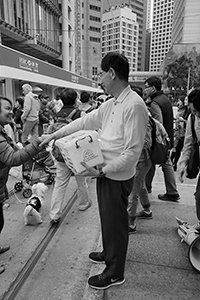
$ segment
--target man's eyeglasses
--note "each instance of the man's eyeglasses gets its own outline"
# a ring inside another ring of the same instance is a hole
[[[100,80],[102,77],[106,72],[104,71],[102,71],[98,73],[97,76]]]

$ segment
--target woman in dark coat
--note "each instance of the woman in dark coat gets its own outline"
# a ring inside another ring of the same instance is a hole
[[[39,137],[30,144],[23,148],[19,150],[16,146],[12,140],[7,134],[4,128],[5,125],[11,123],[13,114],[12,109],[12,102],[7,98],[0,96],[0,234],[2,230],[4,225],[3,207],[3,203],[6,198],[6,184],[8,179],[9,173],[10,168],[14,166],[18,166],[29,160],[38,153],[40,140]],[[5,247],[0,247],[0,254],[6,252],[11,247],[7,246]],[[4,272],[5,269],[4,266],[0,266],[0,274]]]

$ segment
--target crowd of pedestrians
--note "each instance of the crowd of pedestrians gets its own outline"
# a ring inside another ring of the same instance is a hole
[[[178,167],[179,177],[182,183],[192,144],[191,121],[191,112],[195,117],[195,129],[198,140],[200,141],[199,123],[200,113],[200,89],[194,89],[188,96],[188,106],[185,102],[185,97],[179,99],[179,109],[176,119],[176,126],[175,131],[172,104],[162,90],[162,83],[160,78],[153,76],[145,80],[143,89],[139,87],[130,86],[128,82],[129,72],[129,65],[128,60],[124,55],[114,52],[110,52],[102,58],[101,67],[102,71],[99,75],[101,79],[101,85],[104,90],[105,95],[93,95],[85,91],[79,93],[71,88],[64,88],[52,101],[48,95],[43,95],[41,89],[37,90],[27,83],[22,86],[23,97],[18,97],[13,109],[12,101],[4,97],[0,97],[0,163],[1,167],[0,178],[0,233],[4,226],[3,203],[6,197],[6,184],[10,168],[24,163],[50,143],[52,147],[51,155],[56,167],[55,183],[52,195],[49,215],[51,224],[57,224],[60,220],[62,213],[68,185],[73,172],[66,164],[58,148],[51,142],[80,130],[98,130],[101,150],[105,162],[100,166],[93,168],[82,162],[85,171],[75,176],[78,188],[79,210],[85,211],[93,204],[89,193],[87,177],[96,178],[96,187],[101,227],[103,248],[101,252],[93,252],[89,254],[90,260],[97,263],[105,262],[105,268],[102,273],[89,278],[88,282],[91,287],[97,289],[104,289],[114,285],[119,285],[125,282],[124,274],[129,235],[136,232],[136,218],[153,219],[149,195],[152,191],[152,184],[156,168],[152,161],[148,150],[152,145],[152,137],[148,119],[150,115],[155,119],[162,123],[169,137],[171,146],[168,158],[161,166],[163,173],[166,192],[158,195],[158,200],[165,201],[178,202],[180,198],[176,183],[175,173]],[[15,143],[8,137],[3,126],[14,123],[17,130],[17,140],[23,144],[24,148],[18,149]],[[200,179],[198,179],[195,196],[197,220],[200,222]],[[8,245],[0,248],[0,254],[10,249]],[[137,213],[138,201],[140,201],[143,209]],[[0,266],[0,273],[4,272],[4,266]],[[200,230],[200,223],[194,227]]]

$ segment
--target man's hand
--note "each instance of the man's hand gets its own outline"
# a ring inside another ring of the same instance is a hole
[[[53,135],[51,134],[45,134],[47,135],[43,135],[40,137],[41,141],[40,145],[38,146],[42,147],[48,145],[49,142],[53,139]]]
[[[80,173],[79,174],[79,175],[86,176],[90,176],[94,178],[96,178],[100,176],[100,171],[97,169],[93,167],[88,166],[85,162],[81,161],[83,162],[80,162],[80,163],[86,170]]]
[[[185,182],[184,181],[184,178],[183,180],[184,176],[185,172],[186,172],[186,168],[185,163],[182,162],[182,163],[178,165],[178,177],[181,183]]]

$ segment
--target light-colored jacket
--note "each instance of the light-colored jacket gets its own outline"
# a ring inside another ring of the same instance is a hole
[[[21,118],[23,122],[28,121],[34,121],[39,120],[40,102],[37,95],[31,92],[29,92],[29,93],[25,95],[24,100],[24,111],[21,117]]]

